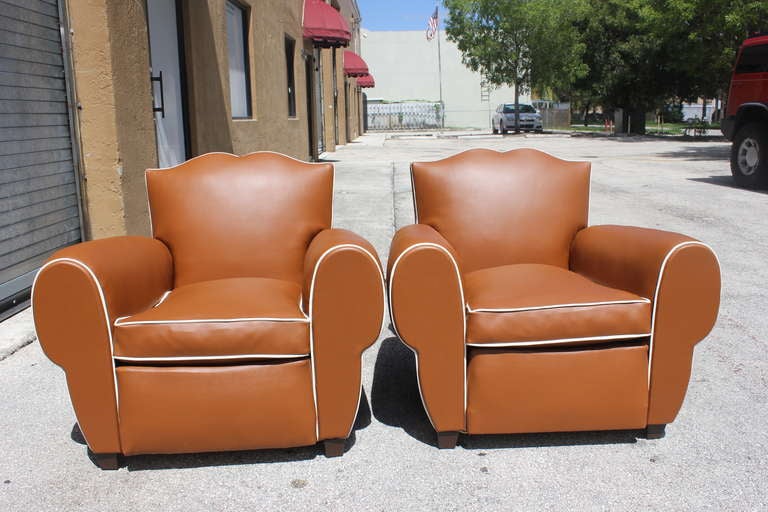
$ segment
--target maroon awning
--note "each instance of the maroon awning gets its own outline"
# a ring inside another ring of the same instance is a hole
[[[371,88],[375,87],[375,81],[373,75],[368,74],[361,77],[357,78],[357,85],[363,88]]]
[[[357,54],[349,50],[344,50],[344,65],[343,67],[344,71],[347,76],[358,77],[369,74],[369,70],[367,65],[363,59]]]
[[[337,10],[330,5],[321,0],[305,0],[304,4],[303,19],[303,37],[312,40],[315,46],[326,47],[332,47],[347,46],[351,38],[351,33],[348,24]]]

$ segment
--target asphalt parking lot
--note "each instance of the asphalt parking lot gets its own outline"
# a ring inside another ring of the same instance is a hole
[[[611,432],[463,437],[455,450],[438,450],[417,392],[413,357],[386,327],[364,358],[364,398],[353,437],[343,458],[326,459],[318,447],[283,450],[127,458],[122,470],[102,472],[89,461],[69,403],[63,372],[44,357],[32,334],[29,310],[0,325],[0,511],[85,510],[353,510],[767,510],[768,506],[768,321],[766,312],[768,272],[768,195],[733,187],[728,166],[729,145],[725,142],[650,138],[572,137],[564,134],[496,137],[370,134],[326,157],[337,165],[335,209],[335,226],[353,229],[373,242],[384,262],[394,230],[414,221],[408,167],[410,161],[438,159],[475,146],[502,149],[531,146],[564,158],[593,161],[590,224],[630,224],[682,232],[711,244],[722,264],[723,292],[719,319],[712,333],[697,347],[688,395],[676,422],[668,426],[666,439],[648,441],[633,432]]]

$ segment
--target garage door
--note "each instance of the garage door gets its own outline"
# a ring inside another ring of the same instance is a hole
[[[78,182],[73,153],[72,134],[64,53],[60,28],[60,14],[57,0],[0,0],[0,314],[26,300],[35,273],[47,256],[57,249],[81,240],[81,220]]]

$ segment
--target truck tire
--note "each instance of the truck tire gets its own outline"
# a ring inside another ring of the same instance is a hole
[[[760,123],[749,123],[740,128],[734,136],[731,152],[731,171],[737,185],[748,188],[764,187],[768,182],[768,126]]]

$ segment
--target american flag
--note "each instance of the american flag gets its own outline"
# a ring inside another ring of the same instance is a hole
[[[428,26],[426,32],[426,38],[428,41],[433,39],[437,33],[438,25],[438,7],[435,7],[434,12],[428,21]]]

